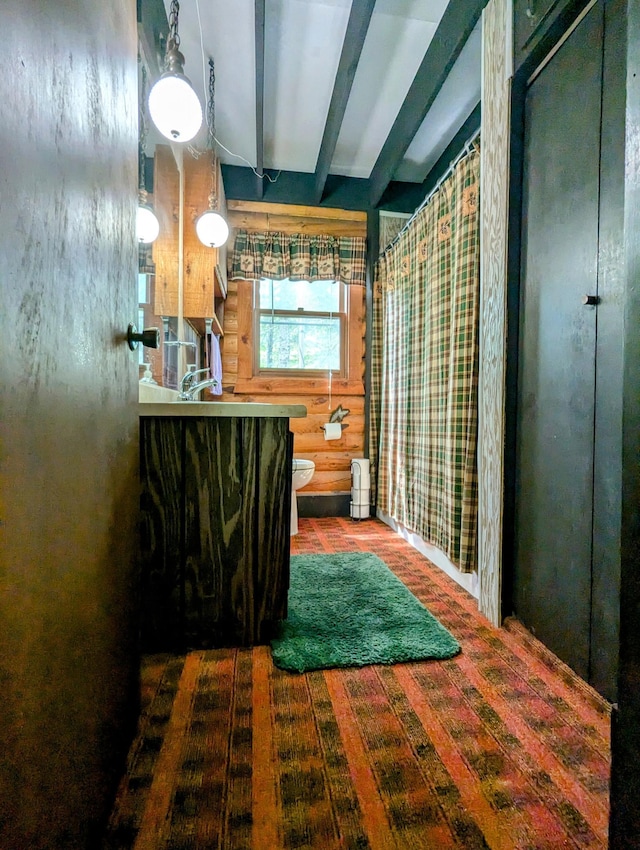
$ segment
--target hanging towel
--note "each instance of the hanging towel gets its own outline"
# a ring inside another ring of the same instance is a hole
[[[222,395],[222,366],[219,342],[219,337],[211,333],[210,338],[209,365],[211,378],[218,382],[210,387],[210,393],[217,396]]]

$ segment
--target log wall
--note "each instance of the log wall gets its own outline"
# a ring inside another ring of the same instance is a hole
[[[364,391],[365,325],[365,287],[350,287],[349,374],[347,381],[333,378],[330,397],[328,380],[285,378],[252,380],[247,371],[252,361],[252,347],[251,282],[229,280],[224,315],[224,336],[221,342],[224,393],[223,400],[263,402],[306,405],[308,413],[307,418],[292,420],[290,424],[294,437],[294,456],[313,460],[316,467],[313,480],[303,491],[305,495],[329,495],[349,493],[351,486],[350,464],[352,458],[364,457],[365,404]],[[237,230],[295,232],[341,236],[366,236],[366,213],[332,209],[228,200],[228,220],[231,230],[229,245],[233,243]],[[351,412],[343,421],[342,437],[338,440],[325,441],[322,425],[329,421],[330,413],[340,405]]]

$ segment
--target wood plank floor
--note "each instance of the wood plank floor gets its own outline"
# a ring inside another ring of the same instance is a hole
[[[478,613],[475,600],[379,520],[300,519],[300,534],[292,539],[292,553],[372,551],[380,557],[460,642],[462,653],[449,660],[291,674],[273,667],[269,647],[192,652],[185,656],[149,656],[143,662],[143,713],[104,841],[103,850],[211,850],[285,850],[301,848],[390,850],[394,848],[490,848],[494,850],[557,850],[561,848],[603,848],[607,847],[610,706],[513,620],[496,630]]]

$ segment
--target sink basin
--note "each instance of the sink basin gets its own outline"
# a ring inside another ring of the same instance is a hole
[[[152,402],[139,404],[139,416],[146,416],[163,417],[167,416],[176,417],[185,416],[190,417],[197,416],[220,417],[287,418],[304,418],[307,414],[307,408],[303,405],[292,405],[243,402],[205,402],[176,400],[171,402]]]

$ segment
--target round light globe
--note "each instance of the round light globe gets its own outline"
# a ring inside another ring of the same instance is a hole
[[[202,110],[200,102],[188,79],[182,74],[167,73],[160,78],[151,89],[148,100],[149,112],[154,123],[161,134],[173,142],[187,142],[194,138],[202,124]]]
[[[198,217],[196,221],[196,232],[201,242],[208,247],[221,247],[227,240],[229,233],[229,228],[226,221],[219,213],[212,211],[207,211]]]
[[[153,243],[158,236],[160,227],[159,222],[153,211],[149,207],[139,206],[137,210],[137,235],[139,243]]]

